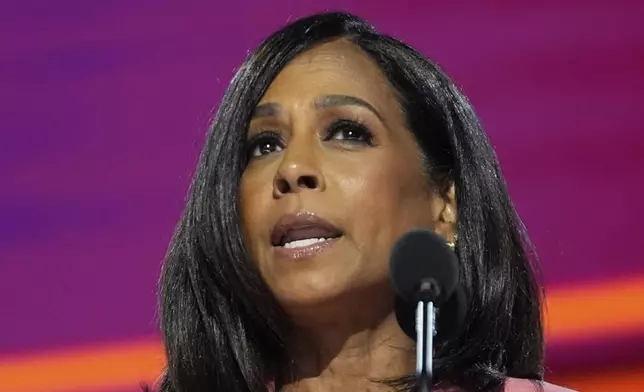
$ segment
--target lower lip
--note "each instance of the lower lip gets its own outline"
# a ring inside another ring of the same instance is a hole
[[[303,247],[292,248],[278,247],[274,247],[275,253],[278,258],[293,260],[303,260],[315,257],[332,247],[341,237],[319,242]]]

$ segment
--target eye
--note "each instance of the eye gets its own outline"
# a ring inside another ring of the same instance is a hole
[[[279,134],[273,131],[265,131],[255,135],[248,141],[247,150],[247,155],[249,160],[257,158],[281,151],[283,148],[283,143]]]
[[[357,144],[363,144],[372,145],[373,137],[373,133],[365,126],[355,121],[345,120],[338,120],[330,125],[326,132],[326,140],[333,140]]]

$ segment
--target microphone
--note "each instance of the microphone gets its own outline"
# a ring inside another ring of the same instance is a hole
[[[464,320],[466,311],[465,304],[465,294],[462,288],[458,285],[459,265],[457,256],[442,237],[429,230],[417,229],[404,234],[393,247],[390,262],[390,277],[394,288],[398,296],[396,300],[396,316],[403,331],[417,342],[416,374],[422,391],[429,391],[432,385],[433,357],[433,340],[438,330],[441,338],[446,338],[458,331]],[[437,313],[438,307],[443,310]],[[436,328],[438,320],[440,328]]]

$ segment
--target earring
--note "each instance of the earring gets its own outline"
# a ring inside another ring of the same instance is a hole
[[[455,244],[457,240],[457,236],[455,233],[454,238],[454,240],[450,242],[447,243],[447,244],[450,248],[455,249],[456,244]]]

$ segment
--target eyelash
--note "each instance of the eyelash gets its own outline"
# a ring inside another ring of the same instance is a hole
[[[249,161],[256,158],[259,158],[268,154],[255,155],[255,151],[257,148],[266,147],[268,143],[273,143],[278,144],[281,146],[278,148],[282,148],[283,143],[281,135],[277,131],[267,130],[254,135],[248,140],[247,147],[247,160]],[[273,150],[268,153],[274,152]]]
[[[324,141],[332,141],[335,135],[339,134],[343,131],[358,131],[357,138],[348,139],[341,139],[336,141],[357,145],[361,144],[373,146],[373,132],[368,129],[364,124],[356,120],[351,120],[341,119],[334,122],[324,130]],[[268,155],[276,151],[276,149],[272,149],[263,155],[260,150],[258,155],[255,150],[262,147],[267,147],[269,143],[277,145],[279,149],[283,149],[283,140],[281,136],[278,132],[271,130],[266,130],[254,135],[247,143],[248,160],[250,160]]]
[[[349,139],[351,143],[357,144],[362,143],[373,147],[373,134],[365,125],[358,121],[354,120],[349,120],[341,119],[332,123],[325,131],[325,140],[331,140],[333,136],[339,133],[344,130],[355,131],[359,131],[359,140],[353,139]]]

